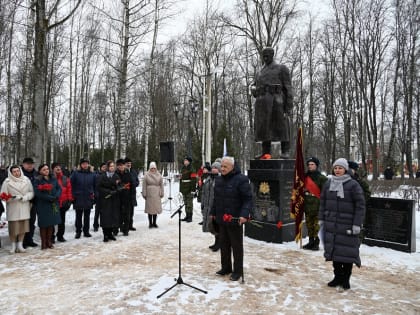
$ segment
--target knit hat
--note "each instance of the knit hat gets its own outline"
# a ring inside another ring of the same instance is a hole
[[[85,158],[81,158],[79,162],[79,165],[83,163],[89,163],[89,160]]]
[[[217,168],[220,172],[221,168],[221,164],[218,162],[214,162],[211,167],[213,168]]]
[[[357,170],[359,167],[358,163],[353,161],[348,161],[348,165],[350,169]]]
[[[342,158],[337,159],[333,164],[333,167],[338,166],[340,166],[343,167],[347,172],[349,168],[349,165],[346,159]]]
[[[150,162],[149,166],[149,170],[153,168],[157,169],[156,163],[154,162]]]
[[[192,158],[190,156],[186,156],[184,159],[184,160],[188,160],[190,164],[191,162],[192,164]]]
[[[315,163],[317,167],[319,167],[320,162],[318,158],[314,157],[310,157],[307,161],[306,163],[307,165],[311,162]]]

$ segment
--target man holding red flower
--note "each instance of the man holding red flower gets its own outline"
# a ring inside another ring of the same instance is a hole
[[[234,158],[226,156],[222,158],[221,165],[221,174],[223,175],[216,178],[214,190],[214,202],[210,213],[211,219],[215,220],[219,225],[219,231],[221,254],[221,269],[215,273],[222,276],[232,273],[230,277],[231,281],[237,281],[243,274],[243,230],[242,225],[248,220],[252,206],[252,193],[251,186],[247,177],[241,173],[239,168],[235,163]],[[226,216],[238,217],[240,220],[226,220]],[[231,256],[233,252],[233,271],[232,269],[232,261]]]

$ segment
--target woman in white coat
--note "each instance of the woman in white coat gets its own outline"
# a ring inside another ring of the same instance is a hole
[[[157,221],[157,215],[162,212],[162,208],[161,199],[164,195],[164,191],[163,178],[161,174],[157,170],[156,163],[152,161],[149,165],[149,171],[145,175],[143,181],[142,191],[142,195],[145,200],[145,211],[148,215],[149,223],[149,228],[157,228],[156,219]]]
[[[25,233],[29,231],[29,224],[31,204],[31,200],[33,199],[34,195],[33,187],[30,179],[23,175],[23,173],[20,167],[16,165],[9,167],[8,174],[8,178],[5,179],[1,188],[1,193],[10,195],[13,197],[6,201],[6,217],[8,221],[9,233],[9,237],[11,241],[11,248],[10,253],[21,252],[26,252],[22,244]]]

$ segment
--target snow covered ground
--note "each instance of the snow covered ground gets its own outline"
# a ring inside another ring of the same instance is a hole
[[[102,232],[93,233],[93,238],[74,239],[74,210],[69,210],[67,216],[66,243],[57,243],[54,249],[42,251],[38,248],[29,248],[27,253],[10,255],[7,228],[0,228],[2,247],[0,251],[0,314],[420,314],[420,212],[416,211],[417,252],[409,254],[385,248],[361,246],[362,269],[354,266],[350,290],[343,292],[327,287],[326,283],[332,279],[332,264],[324,261],[321,250],[316,252],[301,250],[295,242],[279,244],[261,242],[245,237],[245,276],[245,283],[230,281],[228,277],[215,276],[215,272],[220,268],[220,253],[210,251],[208,247],[214,240],[210,234],[201,232],[199,204],[195,204],[193,223],[182,223],[182,279],[186,283],[206,291],[207,295],[184,284],[177,285],[158,300],[157,296],[176,283],[178,276],[178,216],[170,218],[179,201],[175,197],[170,210],[167,201],[164,212],[158,218],[159,229],[149,229],[142,199],[138,188],[139,204],[135,213],[135,225],[138,231],[130,232],[129,237],[119,236],[116,242],[102,243]],[[171,193],[175,196],[179,186],[175,182]],[[37,228],[35,240],[40,240]]]

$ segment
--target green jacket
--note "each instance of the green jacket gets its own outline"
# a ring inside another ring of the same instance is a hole
[[[317,214],[318,212],[320,203],[320,199],[312,195],[308,192],[305,189],[304,206],[305,212],[310,211],[316,211]],[[324,184],[328,179],[326,176],[322,175],[319,171],[314,171],[316,172],[308,172],[304,175],[310,177],[313,181],[319,188],[320,192],[321,191]]]
[[[190,193],[195,191],[196,183],[196,174],[194,169],[191,164],[187,166],[184,165],[181,169],[180,188],[180,192],[183,194],[190,194]]]

